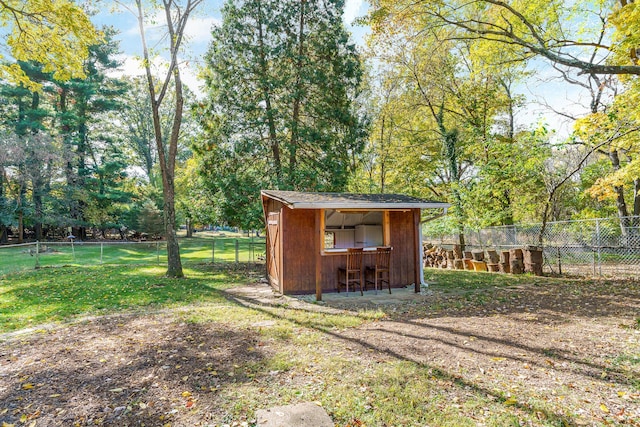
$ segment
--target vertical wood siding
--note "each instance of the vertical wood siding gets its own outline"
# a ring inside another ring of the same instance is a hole
[[[282,247],[282,254],[280,272],[282,279],[282,291],[287,294],[300,294],[315,293],[316,253],[320,244],[321,233],[316,231],[315,210],[307,209],[297,209],[293,210],[278,204],[266,203],[267,212],[280,208],[280,227]],[[414,251],[416,231],[414,223],[414,212],[410,210],[405,212],[389,212],[390,236],[390,243],[393,248],[391,263],[391,285],[396,287],[409,285],[414,283],[419,271],[419,265],[416,265]],[[336,273],[338,268],[346,266],[346,254],[332,254],[320,256],[320,274],[323,292],[332,292],[336,290]],[[364,253],[364,266],[375,264],[375,254]]]

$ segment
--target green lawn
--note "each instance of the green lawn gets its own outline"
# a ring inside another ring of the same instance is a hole
[[[166,242],[159,242],[98,242],[76,243],[72,246],[70,243],[50,242],[42,243],[39,256],[35,255],[36,249],[35,245],[12,247],[6,247],[0,246],[0,275],[18,271],[23,271],[35,268],[37,262],[41,267],[54,266],[81,266],[107,264],[128,265],[150,264],[161,265],[166,264]],[[196,263],[235,262],[237,257],[238,261],[252,263],[259,262],[259,257],[264,254],[264,239],[258,238],[236,237],[197,237],[180,239],[181,258],[184,264]]]
[[[197,303],[221,303],[225,301],[220,291],[247,280],[239,273],[210,271],[205,267],[185,269],[186,279],[169,279],[162,276],[167,268],[159,266],[89,266],[82,267],[44,268],[36,270],[10,274],[0,278],[0,333],[46,323],[65,321],[75,317],[144,309],[156,309],[181,306]]]

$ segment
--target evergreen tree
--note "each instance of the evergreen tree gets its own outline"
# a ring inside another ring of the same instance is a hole
[[[112,157],[98,154],[120,152],[114,146],[114,132],[105,132],[105,119],[109,113],[119,109],[122,104],[121,98],[127,87],[120,81],[106,76],[107,72],[116,68],[121,64],[113,58],[119,51],[118,44],[113,38],[115,31],[108,28],[104,30],[105,42],[91,47],[89,57],[85,63],[86,79],[74,79],[63,82],[57,81],[58,93],[57,111],[60,133],[64,142],[65,156],[66,197],[68,201],[69,216],[73,229],[72,234],[81,239],[86,238],[87,219],[86,214],[87,207],[91,202],[103,198],[105,189],[104,171],[110,171],[120,175],[126,166],[122,164],[120,156]]]
[[[208,140],[202,144],[203,172],[225,214],[235,213],[229,221],[259,217],[258,190],[265,187],[303,190],[340,191],[346,185],[349,172],[354,168],[353,156],[363,150],[364,120],[356,114],[355,104],[362,75],[359,57],[342,22],[343,2],[339,0],[325,1],[309,0],[297,1],[249,0],[240,2],[228,0],[223,9],[223,23],[213,30],[213,40],[207,55],[205,77],[208,94],[203,116]]]

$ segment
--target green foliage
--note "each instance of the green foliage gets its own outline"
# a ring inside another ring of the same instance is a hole
[[[479,41],[457,40],[445,29],[437,28],[433,19],[403,14],[395,9],[393,13],[376,22],[375,30],[369,39],[370,55],[382,63],[376,84],[382,95],[373,100],[377,114],[361,168],[352,181],[367,183],[378,191],[407,193],[448,201],[453,205],[450,213],[456,220],[440,222],[449,231],[462,230],[464,226],[474,228],[490,225],[510,224],[534,215],[544,193],[544,161],[551,155],[546,138],[540,138],[533,132],[516,129],[514,114],[522,103],[522,97],[513,91],[522,72],[520,65],[495,66],[495,62],[504,57],[504,52],[489,50]]]
[[[136,225],[136,230],[143,233],[146,233],[153,237],[157,238],[164,235],[164,224],[162,212],[155,204],[152,200],[145,200],[142,204],[137,219]]]
[[[200,144],[201,170],[224,218],[232,224],[257,224],[259,208],[257,194],[260,188],[275,188],[326,191],[343,189],[353,165],[353,156],[361,151],[364,136],[363,119],[357,114],[355,106],[361,75],[359,58],[342,22],[343,3],[339,1],[286,1],[228,1],[223,8],[223,23],[213,30],[213,41],[207,54],[205,76],[208,95],[202,114],[208,137]]]
[[[119,227],[125,206],[131,199],[131,194],[121,188],[127,176],[124,171],[128,165],[119,146],[120,142],[117,129],[113,125],[110,114],[121,106],[119,99],[125,88],[122,83],[105,75],[120,64],[112,58],[118,53],[118,46],[113,40],[113,30],[105,29],[103,42],[89,47],[89,56],[83,61],[84,79],[74,78],[62,81],[55,78],[55,74],[45,72],[45,67],[37,63],[25,62],[17,63],[31,81],[44,84],[43,91],[33,91],[28,87],[5,83],[0,90],[4,102],[2,127],[17,137],[7,140],[7,150],[3,163],[4,169],[11,168],[17,173],[5,174],[1,183],[6,218],[1,223],[34,227],[36,239],[42,239],[46,227],[76,226],[75,235],[85,238],[84,228],[90,226],[98,228]],[[12,213],[8,206],[14,206]]]

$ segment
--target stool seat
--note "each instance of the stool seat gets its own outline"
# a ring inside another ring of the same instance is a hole
[[[345,267],[339,267],[337,271],[337,291],[340,292],[340,288],[344,285],[348,294],[349,290],[349,286],[352,285],[359,284],[361,295],[363,295],[363,248],[347,248],[347,258]]]
[[[390,258],[392,247],[377,247],[375,255],[375,266],[367,266],[365,273],[365,277],[373,276],[373,278],[366,280],[365,284],[374,284],[374,289],[377,293],[379,283],[381,285],[386,282],[390,294],[391,293],[390,276]]]

